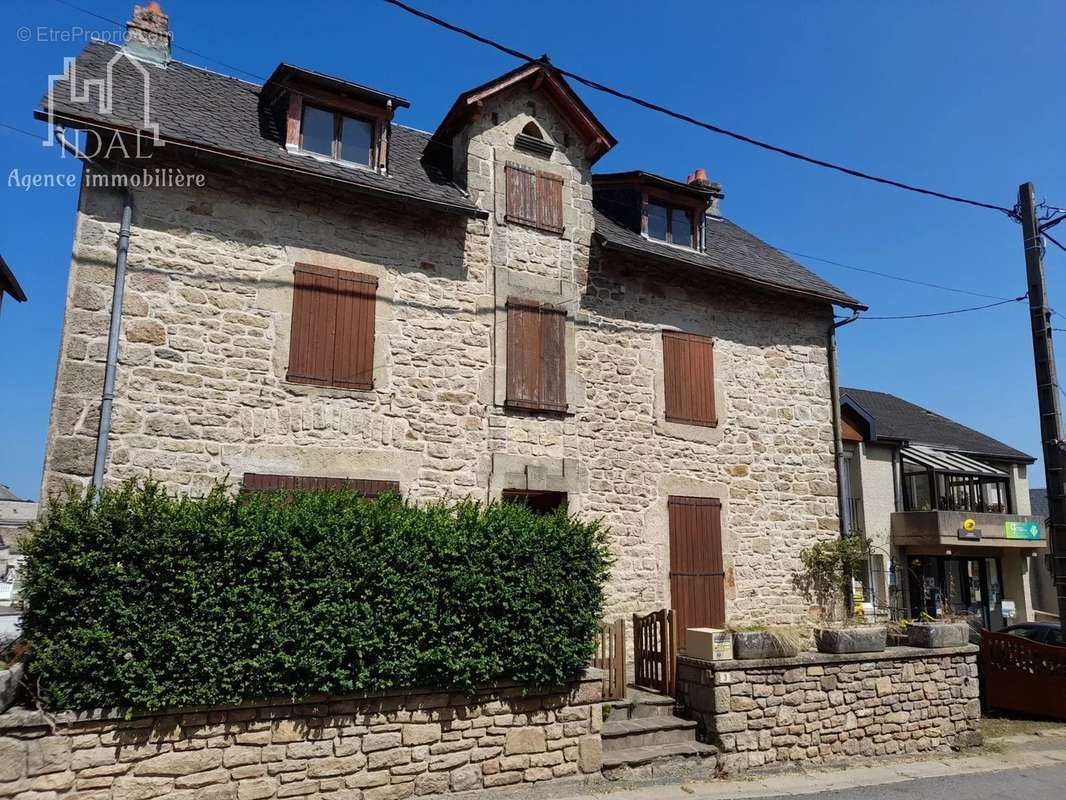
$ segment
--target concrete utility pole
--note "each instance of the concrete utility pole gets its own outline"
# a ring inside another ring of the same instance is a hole
[[[1047,302],[1043,263],[1043,243],[1037,211],[1033,183],[1025,183],[1019,187],[1018,212],[1022,226],[1039,408],[1041,437],[1048,498],[1052,572],[1057,595],[1060,624],[1066,634],[1066,448],[1063,438],[1060,401],[1051,328],[1051,311]]]

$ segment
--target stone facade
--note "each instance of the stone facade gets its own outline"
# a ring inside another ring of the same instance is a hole
[[[508,488],[566,491],[571,512],[605,521],[616,563],[608,591],[608,619],[669,605],[667,497],[672,494],[717,497],[722,501],[727,619],[736,625],[802,623],[809,611],[790,583],[801,548],[838,531],[826,344],[832,307],[595,251],[590,170],[580,137],[541,95],[522,89],[491,99],[455,140],[456,176],[488,216],[470,220],[318,189],[297,191],[284,183],[209,173],[205,189],[136,190],[113,422],[105,475],[110,483],[150,475],[175,491],[203,492],[215,481],[252,472],[399,480],[403,494],[414,501],[463,497],[492,499]],[[69,481],[85,483],[92,470],[120,206],[117,193],[85,186],[80,199],[42,497]],[[379,279],[373,392],[290,384],[286,376],[294,265],[297,261],[372,274]],[[509,294],[553,301],[567,308],[568,414],[551,416],[509,411],[502,406],[506,346],[502,310]],[[714,336],[720,421],[713,430],[663,421],[661,331],[668,327]],[[533,120],[556,147],[550,161],[537,164],[563,177],[565,232],[556,236],[506,222],[501,207],[503,165],[533,158],[513,149],[514,136]]]
[[[976,646],[968,645],[935,651],[900,647],[877,653],[842,655],[806,653],[794,658],[765,660],[707,662],[680,656],[678,663],[678,700],[688,716],[698,722],[701,739],[719,747],[721,768],[726,772],[784,762],[824,762],[844,757],[906,754],[953,749],[980,744],[980,705]]]
[[[53,718],[37,712],[13,710],[0,717],[0,799],[77,798],[81,800],[147,800],[158,797],[204,800],[319,797],[331,800],[387,800],[580,777],[600,772],[602,712],[599,677],[590,677],[566,689],[537,693],[514,687],[463,694],[416,691],[313,700],[296,704],[280,702],[127,717],[118,712],[62,713]]]

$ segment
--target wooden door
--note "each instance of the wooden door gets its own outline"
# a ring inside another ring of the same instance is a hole
[[[679,650],[684,650],[686,629],[696,627],[724,628],[725,624],[724,570],[722,553],[721,502],[715,498],[670,497],[668,501],[670,552],[670,575],[671,605],[675,612],[676,633]]]

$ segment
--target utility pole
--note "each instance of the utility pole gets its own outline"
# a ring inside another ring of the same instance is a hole
[[[1052,573],[1057,596],[1060,625],[1066,634],[1066,452],[1063,437],[1060,401],[1051,328],[1051,311],[1048,305],[1043,264],[1043,242],[1036,206],[1034,185],[1026,182],[1019,187],[1018,211],[1022,226],[1039,408],[1041,438],[1048,499]]]

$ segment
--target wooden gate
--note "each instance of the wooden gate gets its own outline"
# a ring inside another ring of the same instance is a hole
[[[677,650],[673,610],[663,609],[644,616],[633,615],[635,670],[635,685],[672,696],[674,692],[675,659]]]
[[[671,605],[676,614],[677,641],[680,651],[686,649],[685,635],[688,628],[700,627],[725,628],[725,600],[720,501],[713,498],[683,497],[669,497],[668,504],[670,551],[670,577]]]
[[[1014,711],[1066,720],[1066,648],[1039,643],[1013,635],[982,631],[981,654],[981,675],[984,684],[986,705],[991,708]]]
[[[601,623],[597,636],[595,655],[592,660],[592,666],[606,672],[603,682],[603,699],[608,700],[619,700],[625,698],[626,673],[625,620],[621,618],[612,623]]]

